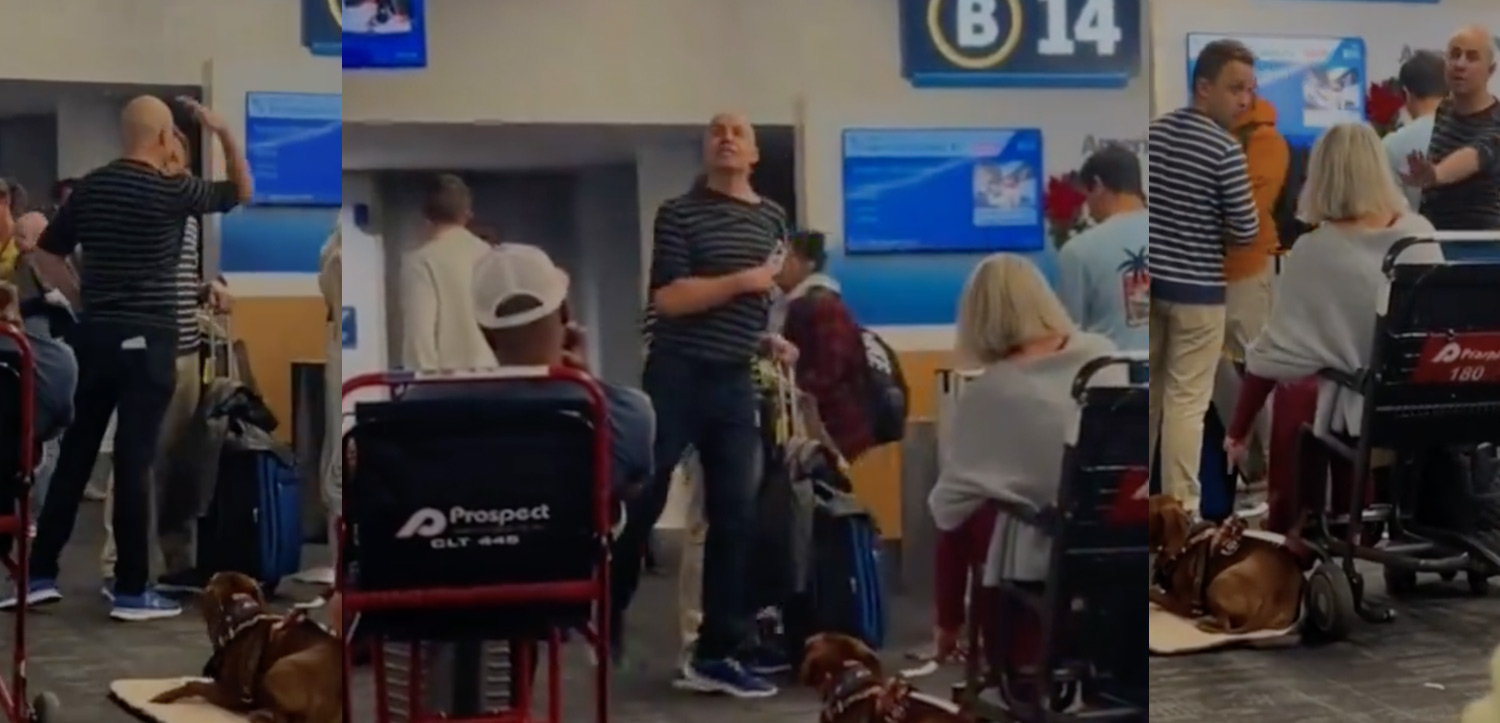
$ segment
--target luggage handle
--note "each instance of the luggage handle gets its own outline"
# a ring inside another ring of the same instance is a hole
[[[778,362],[775,366],[775,381],[780,417],[777,421],[778,429],[778,437],[784,440],[800,440],[809,438],[808,424],[802,412],[801,402],[802,393],[797,384],[795,366]]]

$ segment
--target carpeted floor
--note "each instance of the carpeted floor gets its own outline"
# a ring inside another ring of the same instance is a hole
[[[86,505],[76,538],[65,560],[62,583],[67,599],[32,616],[30,670],[33,691],[50,690],[61,696],[65,711],[60,723],[125,723],[133,719],[106,700],[108,684],[114,679],[190,675],[200,669],[208,653],[200,620],[192,615],[166,622],[128,625],[108,622],[106,604],[99,598],[97,553],[102,539],[101,504]],[[634,663],[616,680],[615,720],[627,723],[664,722],[702,723],[708,715],[717,723],[773,723],[817,720],[815,700],[800,691],[762,703],[746,704],[679,694],[669,688],[675,645],[675,583],[661,578],[648,580],[630,629]],[[568,720],[586,721],[589,664],[581,649],[568,655]],[[899,651],[919,642],[928,630],[928,616],[909,601],[893,600]],[[350,720],[359,723],[373,721],[369,675],[364,673],[355,682],[359,702]],[[930,692],[944,694],[950,681],[931,681],[922,687]],[[0,650],[9,651],[9,632],[0,630]]]
[[[1500,598],[1485,599],[1469,596],[1461,582],[1445,585],[1433,578],[1415,595],[1397,603],[1398,620],[1386,626],[1359,625],[1349,641],[1324,647],[1263,651],[1233,651],[1151,660],[1151,723],[1241,723],[1276,721],[1280,723],[1383,723],[1456,721],[1464,705],[1488,691],[1488,656],[1500,639]],[[1366,579],[1381,593],[1379,569],[1366,570]]]
[[[1453,721],[1464,703],[1481,695],[1486,685],[1484,666],[1487,654],[1500,639],[1500,599],[1479,599],[1433,584],[1424,596],[1400,604],[1401,618],[1389,627],[1358,627],[1352,641],[1328,647],[1259,652],[1230,652],[1152,661],[1152,723],[1228,723],[1273,720],[1283,723]],[[97,550],[102,537],[99,504],[87,506],[65,566],[63,584],[69,599],[32,617],[30,670],[34,689],[59,693],[66,708],[61,723],[124,723],[131,719],[106,701],[107,683],[118,678],[179,676],[197,671],[207,653],[200,622],[193,616],[163,623],[130,625],[110,623],[97,592]],[[678,694],[669,688],[674,650],[674,587],[668,579],[649,580],[630,629],[635,663],[617,678],[614,719],[628,723],[783,723],[815,721],[817,705],[807,694],[797,691],[769,701],[747,704]],[[929,626],[925,605],[899,597],[893,603],[898,652],[921,640]],[[569,655],[569,721],[586,721],[588,662],[580,650]],[[360,703],[349,720],[359,723],[373,721],[368,674],[355,680]],[[946,691],[948,680],[928,680],[922,688],[939,696]]]

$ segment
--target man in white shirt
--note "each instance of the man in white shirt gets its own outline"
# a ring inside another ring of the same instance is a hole
[[[468,230],[472,215],[472,193],[458,176],[444,174],[436,178],[423,203],[423,214],[431,228],[428,240],[404,258],[401,273],[403,336],[403,367],[416,371],[464,370],[490,368],[496,365],[493,353],[481,333],[474,315],[471,294],[473,269],[491,247]]]
[[[1397,81],[1406,99],[1405,109],[1410,121],[1385,137],[1384,142],[1391,166],[1398,180],[1410,177],[1409,159],[1413,153],[1426,153],[1430,145],[1434,127],[1434,119],[1437,109],[1449,92],[1445,77],[1445,58],[1436,52],[1423,50],[1417,52],[1401,66]],[[1402,189],[1414,211],[1420,207],[1423,188],[1402,184]]]

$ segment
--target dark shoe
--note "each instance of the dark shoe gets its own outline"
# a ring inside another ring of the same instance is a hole
[[[171,595],[200,595],[206,587],[210,576],[195,569],[185,571],[165,574],[158,578],[156,589],[159,593]]]
[[[766,646],[759,646],[745,655],[740,657],[740,661],[746,670],[755,675],[764,677],[780,675],[791,671],[792,667],[787,658],[779,651]]]

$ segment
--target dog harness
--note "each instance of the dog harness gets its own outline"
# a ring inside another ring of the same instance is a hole
[[[250,631],[261,628],[264,623],[271,622],[273,631],[289,625],[289,620],[278,616],[267,614],[257,601],[245,595],[236,595],[224,611],[216,634],[213,640],[214,654],[204,667],[203,676],[220,682],[226,655],[236,641]],[[267,670],[267,658],[262,645],[260,659],[256,661],[254,680],[260,679]],[[240,702],[251,707],[255,702],[255,690],[247,689],[239,692]]]
[[[886,681],[879,680],[871,670],[850,660],[836,683],[824,697],[824,708],[820,719],[821,723],[834,723],[839,720],[855,705],[874,699],[875,720],[884,723],[901,723],[906,720],[913,688],[905,678],[899,676]]]
[[[1192,603],[1195,610],[1201,611],[1207,608],[1208,588],[1215,576],[1211,572],[1212,558],[1232,556],[1239,551],[1245,525],[1242,519],[1221,525],[1206,521],[1198,523],[1190,532],[1188,539],[1179,549],[1158,557],[1154,567],[1153,584],[1164,590],[1172,590],[1172,580],[1182,562],[1196,558],[1199,562],[1193,583],[1195,598]]]

